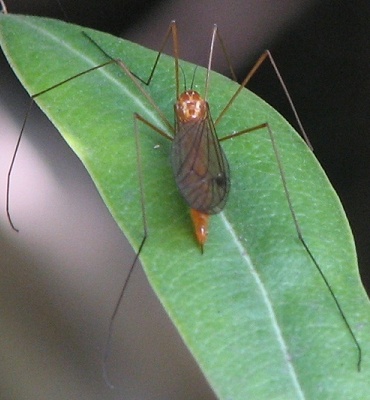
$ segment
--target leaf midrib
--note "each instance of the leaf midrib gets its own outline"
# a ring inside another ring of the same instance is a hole
[[[284,358],[286,361],[288,371],[294,386],[300,399],[304,400],[305,397],[295,369],[292,362],[289,361],[291,357],[290,355],[279,324],[271,301],[266,288],[261,278],[250,257],[246,248],[238,238],[238,236],[231,224],[223,212],[221,212],[220,215],[222,222],[229,233],[239,252],[242,260],[247,266],[259,290],[270,317],[272,327],[274,331],[282,353]]]

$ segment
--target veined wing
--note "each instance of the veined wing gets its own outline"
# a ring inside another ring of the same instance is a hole
[[[224,153],[219,143],[211,117],[210,118],[209,108],[205,118],[201,120],[187,122],[183,122],[177,119],[176,124],[176,133],[173,141],[172,150],[172,166],[176,182],[181,193],[188,205],[192,208],[207,214],[215,214],[221,211],[225,207],[230,186],[229,166]]]

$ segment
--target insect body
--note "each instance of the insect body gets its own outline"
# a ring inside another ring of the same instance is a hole
[[[184,199],[191,208],[191,216],[194,224],[196,236],[202,250],[207,239],[209,215],[219,213],[225,206],[230,186],[228,162],[218,140],[210,113],[208,102],[203,99],[197,91],[189,90],[181,94],[175,105],[175,135],[172,146],[172,166],[175,177],[176,183]]]

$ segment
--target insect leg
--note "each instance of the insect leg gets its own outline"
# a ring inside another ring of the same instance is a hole
[[[219,115],[215,120],[214,124],[217,125],[237,97],[244,87],[246,87],[248,83],[266,59],[268,59],[273,68],[276,75],[292,110],[302,135],[309,148],[312,150],[313,148],[306,133],[287,88],[278,68],[269,50],[265,50],[260,56],[246,76],[236,91],[227,103]],[[209,70],[210,70],[215,38],[217,37],[231,73],[233,79],[237,81],[235,73],[232,65],[231,60],[221,35],[219,32],[217,25],[215,25],[213,31],[209,61],[209,66],[207,74],[207,79],[206,90],[207,92]]]
[[[358,371],[361,371],[362,355],[362,349],[351,327],[339,302],[336,296],[320,266],[305,240],[295,211],[293,205],[292,199],[289,191],[285,173],[275,137],[268,123],[264,123],[257,126],[234,133],[221,138],[220,141],[222,141],[255,131],[261,129],[266,128],[268,132],[275,156],[285,195],[293,222],[294,223],[298,238],[302,244],[308,255],[322,279],[332,298],[341,317],[344,322],[347,329],[351,336],[358,353],[357,366]]]
[[[46,93],[80,77],[84,75],[113,63],[114,61],[110,60],[104,63],[93,67],[81,72],[58,83],[46,89],[31,96],[30,102],[25,116],[22,125],[16,144],[11,161],[8,171],[7,175],[6,188],[6,211],[8,220],[12,228],[17,232],[19,232],[14,223],[11,216],[10,207],[10,201],[11,179],[12,173],[17,155],[23,134],[26,127],[27,121],[36,98]]]
[[[302,232],[296,213],[294,209],[292,199],[288,187],[286,176],[280,154],[275,137],[269,124],[267,122],[257,126],[239,131],[223,137],[218,140],[222,141],[261,129],[266,128],[268,132],[277,163],[284,191],[295,228],[299,239],[321,277],[331,296],[351,336],[358,353],[357,366],[358,371],[361,371],[362,353],[361,347],[347,319],[341,306],[319,264],[309,247],[304,238]],[[215,127],[219,121],[220,121],[242,90],[248,83],[265,60],[269,60],[282,87],[286,97],[290,105],[303,137],[311,151],[313,149],[311,144],[301,122],[293,102],[276,64],[269,50],[265,50],[254,65],[223,109],[217,118],[214,123]],[[230,69],[232,76],[235,77],[227,51],[221,36],[216,25],[213,32],[210,55],[209,66],[210,66],[215,37],[217,36]],[[207,76],[207,86],[208,84],[208,74]]]
[[[138,248],[136,255],[125,278],[122,288],[112,314],[110,318],[109,323],[106,344],[105,342],[102,360],[102,367],[104,380],[109,387],[113,389],[114,387],[109,378],[107,368],[107,363],[110,353],[112,337],[114,326],[114,322],[130,279],[138,260],[148,236],[148,227],[146,215],[145,200],[145,193],[143,179],[142,157],[141,152],[141,148],[139,134],[138,122],[141,122],[167,139],[172,138],[137,113],[134,113],[134,122],[135,140],[137,156],[137,167],[139,183],[142,219],[143,227],[143,236]]]

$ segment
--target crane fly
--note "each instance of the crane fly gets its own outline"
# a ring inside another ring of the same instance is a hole
[[[172,146],[171,160],[176,183],[184,199],[191,209],[191,215],[194,225],[195,233],[202,250],[207,238],[208,230],[208,221],[209,215],[219,213],[225,207],[230,187],[229,167],[228,162],[218,140],[210,114],[208,103],[196,91],[188,90],[180,95],[175,105],[175,134]]]
[[[290,197],[281,160],[272,130],[267,122],[218,138],[216,132],[217,125],[238,96],[264,61],[269,60],[274,69],[297,120],[307,144],[311,147],[287,90],[274,61],[269,51],[264,51],[215,120],[212,119],[208,98],[211,65],[215,40],[218,39],[230,67],[231,63],[216,25],[213,30],[203,96],[191,87],[180,93],[178,33],[175,21],[171,23],[147,81],[145,81],[130,70],[124,61],[111,57],[95,40],[85,33],[86,38],[108,57],[108,61],[81,72],[33,96],[32,101],[39,96],[79,77],[111,64],[117,64],[152,106],[172,135],[154,125],[138,113],[134,113],[134,121],[137,146],[141,193],[144,197],[143,180],[140,162],[139,123],[144,124],[172,142],[171,159],[174,178],[182,197],[189,207],[197,241],[203,253],[207,241],[209,216],[221,212],[226,205],[230,188],[230,178],[228,161],[220,143],[227,140],[255,131],[263,129],[267,130],[276,159],[283,188],[294,225],[301,243],[325,284],[351,336],[358,353],[358,370],[361,366],[361,348],[329,283],[303,237]],[[165,45],[172,36],[175,65],[176,97],[174,107],[175,123],[173,126],[143,86],[150,84]],[[147,238],[147,232],[144,201],[142,198],[142,209],[144,225],[144,235],[135,258],[131,266],[110,321],[107,346],[104,356],[104,363],[107,358],[114,320],[129,279]],[[15,160],[14,155],[9,172],[9,177]],[[25,121],[20,136],[24,133]],[[7,189],[9,200],[9,178]],[[13,227],[10,216],[7,202],[9,219]]]
[[[230,134],[219,139],[215,128],[241,91],[247,84],[263,62],[268,58],[271,62],[282,86],[307,144],[312,148],[295,108],[270,52],[266,50],[259,58],[238,89],[221,112],[216,121],[212,120],[209,104],[207,98],[213,53],[216,38],[218,38],[230,69],[232,76],[236,80],[225,46],[216,25],[213,30],[205,85],[205,92],[204,96],[192,89],[186,89],[181,94],[179,87],[179,55],[178,36],[176,22],[172,20],[147,82],[135,75],[138,79],[146,85],[150,84],[160,56],[170,36],[172,36],[175,61],[176,101],[174,105],[175,124],[173,127],[147,93],[138,85],[139,89],[152,104],[173,134],[172,136],[154,126],[138,114],[134,117],[155,130],[168,140],[172,141],[171,156],[172,169],[176,184],[183,198],[190,208],[190,213],[193,223],[196,237],[202,252],[208,236],[208,224],[209,216],[221,212],[226,204],[230,188],[230,174],[228,161],[219,142],[264,128],[268,129],[270,136],[273,134],[267,122],[254,127]],[[284,187],[298,233],[300,231],[285,182],[283,177]],[[282,177],[283,172],[273,137],[272,140]],[[121,60],[116,60],[127,73],[132,74]],[[105,55],[113,60],[91,37],[87,38],[103,51]]]

